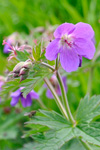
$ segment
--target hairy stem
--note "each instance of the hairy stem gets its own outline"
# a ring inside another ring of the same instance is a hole
[[[72,124],[75,124],[75,121],[71,113],[70,109],[67,98],[66,93],[62,79],[60,75],[59,71],[57,71],[56,74],[60,87],[62,94],[63,102],[67,113],[68,117]]]
[[[53,87],[48,79],[48,78],[45,77],[44,80],[48,87],[52,93],[58,106],[60,110],[67,120],[68,120],[68,117],[64,107],[63,106],[60,100]]]
[[[88,143],[83,141],[81,138],[80,141],[85,148],[87,150],[92,150],[92,149]]]
[[[43,62],[41,62],[41,66],[42,65],[52,70],[53,71],[55,71],[55,68],[48,64]]]

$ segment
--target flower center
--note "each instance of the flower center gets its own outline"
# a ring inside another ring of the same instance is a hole
[[[68,35],[66,34],[62,36],[61,39],[61,44],[62,46],[66,46],[67,48],[71,48],[73,44],[73,39],[71,35]]]

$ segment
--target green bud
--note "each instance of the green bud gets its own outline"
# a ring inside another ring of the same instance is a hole
[[[20,71],[19,76],[22,75],[24,75],[28,73],[30,71],[28,69],[24,68],[23,67]]]
[[[25,61],[22,68],[24,68],[28,69],[32,66],[32,62],[29,58],[27,61]]]
[[[18,63],[15,67],[14,66],[13,73],[19,73],[20,71],[20,70],[24,64],[24,62],[22,62]]]

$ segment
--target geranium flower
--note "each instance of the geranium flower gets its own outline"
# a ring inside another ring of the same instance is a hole
[[[15,106],[18,102],[20,98],[23,108],[24,107],[28,107],[32,105],[32,99],[38,99],[39,97],[39,96],[36,92],[32,90],[26,97],[27,98],[24,98],[21,91],[24,87],[19,88],[17,91],[16,91],[11,94],[12,99],[10,104],[13,106]]]
[[[57,79],[55,75],[53,75],[50,79],[50,81],[55,90],[58,96],[59,95],[60,97],[61,93],[60,87],[57,80]],[[49,91],[49,87],[48,89],[46,84],[44,84],[44,87],[47,88],[46,96],[51,99],[53,98],[53,96],[50,90]],[[64,75],[62,78],[65,89],[66,93],[67,91],[66,78]]]
[[[51,61],[56,59],[58,54],[60,54],[60,61],[63,68],[63,69],[67,71],[67,72],[76,71],[81,64],[82,58],[82,56],[88,58],[88,59],[92,59],[94,55],[95,51],[95,47],[93,41],[94,36],[94,32],[91,26],[88,24],[80,22],[75,25],[70,23],[65,23],[61,25],[55,30],[54,35],[55,39],[48,45],[46,49],[46,53],[45,55],[48,60],[52,60]]]

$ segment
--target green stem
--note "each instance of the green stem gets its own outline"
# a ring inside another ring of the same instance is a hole
[[[55,68],[48,64],[43,62],[41,62],[41,66],[42,65],[52,70],[53,71],[55,71]]]
[[[38,102],[43,109],[46,109],[47,108],[44,104],[40,99],[37,99]]]
[[[82,140],[81,138],[80,141],[85,148],[87,150],[92,150],[92,149],[88,143],[83,141]]]
[[[62,113],[65,117],[68,121],[68,117],[64,107],[63,106],[60,100],[53,87],[48,79],[48,78],[45,77],[44,80],[48,87],[52,93],[58,106]]]
[[[71,113],[70,109],[67,98],[66,93],[62,79],[59,72],[57,70],[56,74],[60,87],[62,93],[63,101],[65,107],[68,117],[72,124],[75,124],[75,121]]]
[[[59,59],[59,55],[58,54],[55,64],[55,70],[58,70],[58,66],[59,62],[58,64]]]

